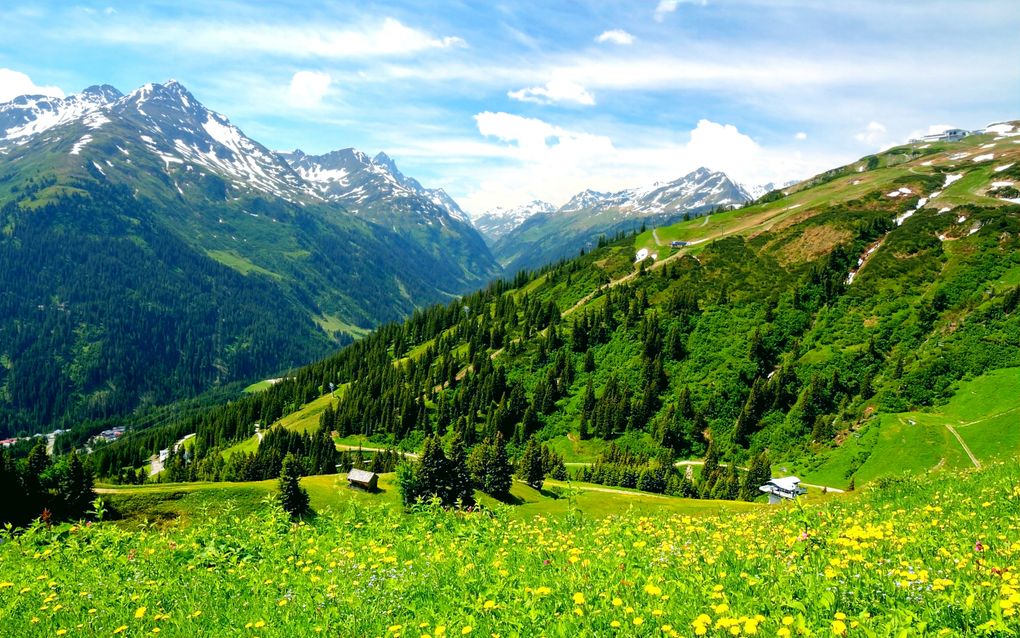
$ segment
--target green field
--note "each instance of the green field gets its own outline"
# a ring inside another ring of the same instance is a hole
[[[920,477],[815,504],[762,507],[693,516],[681,510],[621,509],[606,517],[568,507],[521,519],[503,507],[489,513],[453,512],[430,508],[406,515],[382,497],[333,490],[325,477],[312,494],[314,504],[344,492],[340,507],[295,524],[278,508],[262,502],[262,486],[235,487],[233,508],[212,510],[198,499],[208,486],[195,486],[175,500],[192,505],[190,526],[152,526],[137,524],[37,525],[0,543],[0,621],[11,636],[261,636],[415,636],[701,636],[860,637],[1013,636],[1019,631],[1020,579],[1011,570],[1020,557],[1019,478],[1016,468],[999,464],[981,471]],[[118,491],[152,496],[152,487]]]
[[[685,499],[576,482],[570,483],[548,480],[540,492],[518,481],[514,483],[509,500],[501,501],[480,492],[476,493],[477,502],[490,508],[508,507],[509,514],[516,519],[563,514],[572,511],[599,517],[631,512],[638,514],[676,514],[697,515],[749,511],[762,506],[753,503]],[[164,524],[172,521],[189,524],[215,513],[247,515],[264,506],[266,499],[277,492],[277,480],[241,483],[211,482],[159,484],[136,486],[100,486],[100,491],[126,526],[134,527],[146,522]],[[399,510],[399,495],[394,480],[395,474],[380,474],[379,492],[369,493],[348,488],[343,475],[305,476],[300,482],[310,494],[312,510],[321,513],[346,507],[352,503],[385,505]]]
[[[947,425],[954,427],[980,463],[1015,458],[1020,452],[1020,367],[994,371],[962,383],[952,398],[946,404],[927,411],[877,415],[849,437],[837,449],[824,453],[802,465],[792,464],[804,481],[844,487],[852,474],[858,486],[882,476],[897,475],[905,472],[920,473],[941,469],[962,469],[973,467],[973,463]]]

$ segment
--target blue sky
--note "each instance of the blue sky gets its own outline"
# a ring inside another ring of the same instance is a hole
[[[185,84],[203,104],[229,117],[250,136],[272,148],[320,153],[349,146],[392,155],[403,171],[431,187],[444,187],[471,213],[541,198],[558,205],[582,189],[613,190],[673,179],[701,165],[725,171],[746,184],[802,178],[941,125],[979,128],[995,120],[1020,118],[1020,18],[1015,1],[926,1],[662,0],[611,2],[195,2],[190,0],[81,3],[7,0],[0,12],[0,101],[30,90],[68,94],[105,82],[127,92],[145,83],[175,78]]]

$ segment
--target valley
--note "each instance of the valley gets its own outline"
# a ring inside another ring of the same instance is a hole
[[[0,637],[62,637],[691,638],[1006,638],[1020,635],[1020,123],[1016,117],[1018,12],[1003,0],[967,4],[758,2],[383,3],[69,3],[13,1],[0,23]]]

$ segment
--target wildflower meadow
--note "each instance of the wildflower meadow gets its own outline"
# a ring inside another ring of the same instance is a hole
[[[271,502],[252,516],[208,516],[187,526],[128,530],[109,522],[55,526],[36,525],[21,533],[7,533],[0,548],[0,634],[7,636],[377,636],[381,638],[463,636],[529,637],[534,636],[1012,636],[1019,630],[1020,583],[1015,570],[1020,547],[1020,492],[1017,469],[1001,465],[972,473],[880,481],[870,489],[811,505],[763,506],[748,513],[699,516],[618,514],[597,518],[576,511],[519,521],[504,510],[464,513],[427,506],[408,514],[391,504],[377,506],[356,502],[296,523]]]

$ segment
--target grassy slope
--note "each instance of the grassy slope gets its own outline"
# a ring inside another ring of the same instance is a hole
[[[947,424],[955,427],[980,462],[1009,459],[1020,452],[1020,367],[994,371],[963,383],[949,402],[930,411],[877,415],[836,449],[819,455],[812,463],[798,466],[790,464],[787,469],[798,474],[805,481],[844,487],[852,474],[858,486],[879,477],[909,472],[919,473],[939,469],[965,469],[973,464],[957,440],[946,428]],[[778,466],[788,465],[781,461]]]
[[[643,515],[639,512],[601,518],[559,513],[528,519],[432,511],[405,517],[389,507],[355,506],[294,526],[280,512],[264,508],[249,515],[213,515],[179,529],[128,531],[106,523],[83,528],[41,526],[0,545],[0,610],[4,625],[20,636],[86,635],[171,636],[441,636],[692,636],[938,636],[1015,635],[1019,629],[1020,581],[1011,568],[1020,556],[1016,469],[1000,466],[986,470],[903,482],[813,506],[762,508],[736,516]]]
[[[100,487],[101,493],[127,527],[137,527],[145,522],[164,523],[177,520],[183,524],[190,524],[216,513],[247,515],[263,507],[266,498],[277,492],[277,481],[266,481],[240,483],[183,483],[136,486]],[[588,515],[599,517],[630,512],[643,515],[660,514],[698,515],[750,511],[760,506],[752,503],[684,499],[615,488],[613,492],[606,492],[606,487],[581,483],[567,483],[549,480],[541,492],[515,481],[508,500],[514,519],[526,519],[536,516],[562,515],[575,509]],[[352,503],[384,505],[399,509],[399,497],[394,474],[381,474],[378,493],[371,494],[347,487],[344,475],[327,475],[304,477],[301,482],[310,494],[312,508],[318,512],[343,509]],[[481,504],[492,508],[502,506],[501,502],[478,491],[476,497]]]

